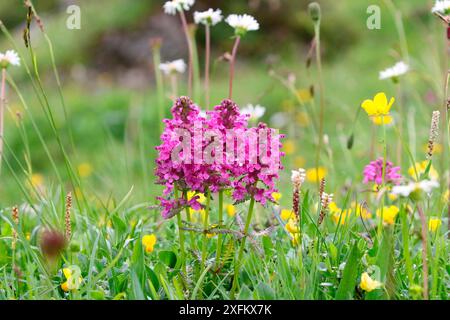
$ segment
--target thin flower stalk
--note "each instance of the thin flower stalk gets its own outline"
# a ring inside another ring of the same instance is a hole
[[[206,23],[205,28],[205,41],[206,45],[205,52],[205,72],[204,76],[205,80],[204,87],[205,85],[205,98],[206,108],[209,109],[210,97],[210,90],[209,86],[210,86],[209,80],[210,66],[210,56],[211,44],[210,29],[210,25]]]
[[[191,39],[187,22],[186,17],[183,10],[181,10],[180,12],[179,10],[180,18],[182,23],[183,31],[184,31],[188,47],[189,60],[188,67],[188,96],[192,96],[193,76],[193,61],[194,57],[193,46]]]
[[[428,265],[427,258],[428,260],[427,241],[427,224],[425,215],[422,209],[418,206],[417,207],[421,223],[421,227],[422,249],[422,260],[423,282],[423,290],[424,300],[428,300],[429,296],[428,291]]]
[[[220,190],[218,196],[219,205],[218,212],[219,226],[218,224],[219,229],[222,229],[223,223],[223,190]],[[222,246],[222,234],[220,233],[219,232],[217,240],[216,257],[216,268],[219,268],[221,256]]]
[[[241,38],[240,36],[236,36],[232,52],[230,63],[230,70],[229,89],[229,99],[232,99],[233,91],[233,84],[235,69],[235,64],[237,52],[240,42]]]
[[[205,194],[206,198],[206,203],[204,219],[203,223],[204,228],[204,232],[202,246],[202,260],[201,260],[203,268],[206,268],[205,264],[207,255],[207,239],[208,241],[207,233],[209,217],[210,205],[210,198],[211,198],[209,189],[207,190]]]
[[[3,155],[3,150],[4,130],[4,116],[5,112],[4,112],[6,104],[6,87],[6,68],[2,68],[1,82],[0,103],[0,173],[1,171],[1,166]]]
[[[72,196],[71,192],[69,192],[66,197],[65,216],[65,237],[67,242],[69,242],[71,238],[72,233],[71,222],[71,216],[72,200]]]
[[[185,260],[186,262],[185,245],[185,239],[182,224],[181,214],[179,212],[177,215],[177,221],[179,236],[180,247],[181,265],[182,272],[186,275],[186,267]],[[177,200],[179,196],[178,193],[178,188],[176,186],[174,189],[175,197]]]

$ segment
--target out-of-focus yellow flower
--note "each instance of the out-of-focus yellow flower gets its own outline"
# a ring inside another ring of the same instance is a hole
[[[298,246],[300,242],[300,234],[298,233],[293,233],[295,234],[291,234],[291,242],[293,246]]]
[[[335,212],[331,215],[332,219],[336,224],[340,223],[342,225],[346,223],[352,212],[352,210],[350,209],[345,209],[345,210],[337,212]]]
[[[378,217],[381,217],[382,215],[383,221],[384,223],[389,224],[391,225],[395,223],[395,219],[398,213],[399,213],[399,208],[396,206],[392,205],[388,207],[386,205],[383,209],[377,209],[376,213]]]
[[[283,147],[282,150],[286,155],[290,155],[294,153],[295,151],[295,144],[293,140],[287,140],[283,143]]]
[[[449,189],[443,194],[442,199],[442,201],[445,203],[449,202],[449,197],[450,189]]]
[[[428,226],[430,232],[435,232],[440,228],[442,221],[441,223],[441,219],[437,218],[430,218]]]
[[[86,178],[90,176],[92,174],[93,170],[92,166],[89,163],[85,162],[78,165],[77,169],[78,173],[81,178]]]
[[[357,202],[352,202],[352,208],[354,208],[356,213],[357,218],[358,217],[362,217],[364,219],[369,219],[373,216],[372,215],[365,207],[361,205],[356,203]]]
[[[36,173],[37,174],[32,174],[31,179],[31,185],[36,188],[39,188],[43,186],[44,182],[44,176],[42,174]]]
[[[381,283],[379,281],[375,280],[372,279],[367,272],[363,272],[361,276],[360,287],[363,291],[370,292],[374,290],[379,288],[381,285]]]
[[[315,182],[319,181],[323,178],[326,177],[327,172],[326,168],[322,167],[318,167],[316,171],[316,168],[311,168],[306,170],[306,179],[310,182]]]
[[[292,218],[290,218],[288,222],[289,223],[286,223],[285,227],[288,232],[292,234],[299,233],[299,229],[298,222],[296,219]]]
[[[227,204],[225,208],[226,208],[226,211],[229,217],[234,217],[236,213],[236,209],[234,205],[232,204]]]
[[[217,233],[213,232],[209,233],[206,233],[207,238],[211,238],[217,235]],[[214,229],[218,227],[218,224],[214,224],[210,226],[210,229]]]
[[[304,167],[306,162],[305,158],[304,158],[301,156],[296,156],[294,159],[294,167],[298,168],[302,168]]]
[[[152,234],[148,235],[143,236],[142,241],[142,243],[144,247],[146,253],[150,253],[153,252],[155,244],[156,244],[157,240],[157,239],[156,235]]]
[[[312,100],[313,97],[311,93],[311,90],[307,88],[305,88],[297,90],[297,97],[302,103],[306,103]]]
[[[65,282],[61,284],[61,286],[62,290],[66,292],[71,291],[78,290],[83,280],[81,276],[81,272],[79,267],[75,265],[73,265],[67,268],[63,268],[63,273],[66,280]]]
[[[375,125],[381,125],[390,124],[393,120],[390,114],[390,109],[393,104],[395,100],[393,97],[388,101],[385,92],[381,92],[376,94],[373,100],[368,99],[362,102],[361,106],[372,120]]]
[[[281,199],[282,195],[281,193],[277,192],[273,192],[272,195],[273,199],[277,202]]]
[[[28,242],[31,238],[31,233],[30,232],[26,232],[25,236],[26,234],[26,239]]]
[[[286,221],[287,220],[294,217],[294,214],[292,210],[286,209],[282,209],[280,215],[281,219]]]
[[[206,200],[206,198],[204,194],[202,193],[197,193],[193,191],[188,191],[187,195],[187,199],[188,201],[192,199],[194,196],[198,196],[198,197],[197,201],[203,204]]]
[[[308,126],[310,122],[308,114],[305,112],[299,112],[297,116],[296,117],[296,121],[299,125],[303,127],[307,127]]]
[[[429,162],[426,160],[424,161],[415,163],[415,165],[410,167],[408,170],[408,174],[415,180],[417,180],[416,174],[416,170],[420,180],[420,177],[425,171],[427,167]],[[439,176],[439,175],[435,168],[431,165],[430,167],[429,174],[429,178],[432,180],[438,180]]]
[[[438,154],[442,153],[443,149],[442,145],[436,142],[434,143],[433,144],[433,154]],[[425,153],[428,152],[428,143],[427,143],[423,145],[423,150]]]
[[[333,201],[329,203],[328,206],[329,211],[332,213],[340,212],[341,210],[334,201]]]

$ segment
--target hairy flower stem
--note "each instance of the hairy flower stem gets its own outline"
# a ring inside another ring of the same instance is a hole
[[[205,99],[206,107],[207,111],[209,109],[210,97],[209,81],[210,65],[210,52],[211,48],[210,39],[210,28],[209,24],[206,24],[205,27],[206,46],[205,51],[205,72],[204,76],[205,80],[204,87],[205,85]]]
[[[417,206],[418,211],[421,222],[421,226],[422,248],[422,260],[423,282],[423,291],[424,299],[428,301],[428,270],[427,255],[428,257],[427,250],[427,226],[425,214],[419,206]]]
[[[222,227],[223,223],[223,190],[219,190],[219,207],[218,211],[219,219],[219,231]],[[220,264],[221,253],[222,241],[222,235],[220,232],[218,235],[216,253],[216,268],[219,268]]]
[[[235,256],[234,267],[234,275],[232,287],[230,293],[230,298],[235,300],[235,296],[238,285],[240,267],[242,263],[243,254],[244,250],[249,227],[251,222],[254,206],[255,201],[253,197],[252,197],[250,201],[247,218],[246,223],[244,229],[244,233],[238,255],[237,260]]]
[[[175,216],[177,216],[177,220],[179,235],[180,247],[181,265],[182,271],[186,276],[186,266],[185,262],[186,260],[185,247],[184,243],[185,241],[184,232],[182,228],[182,224],[181,213],[179,213]],[[178,199],[179,196],[177,187],[176,186],[174,191],[175,195],[175,199],[176,197]]]
[[[318,145],[316,152],[315,166],[316,170],[316,177],[320,176],[319,175],[318,169],[319,171],[320,156],[323,143],[324,121],[325,104],[324,101],[324,88],[322,72],[321,54],[320,37],[320,20],[315,22],[314,26],[316,43],[316,57],[318,73],[319,80],[320,102],[319,120]],[[317,178],[317,187],[319,188],[321,182]]]
[[[184,31],[188,47],[189,60],[188,69],[188,96],[192,96],[193,71],[193,47],[190,36],[186,18],[183,10],[180,11],[180,16],[182,24],[183,30]]]
[[[235,42],[233,48],[230,63],[230,70],[229,89],[229,99],[232,99],[233,89],[233,84],[235,68],[235,63],[237,52],[240,42],[241,38],[240,36],[236,36]]]
[[[2,68],[1,84],[0,103],[0,174],[1,172],[1,167],[3,155],[3,149],[4,129],[4,112],[6,104],[6,95],[5,91],[6,83],[6,68]]]
[[[202,246],[202,268],[205,269],[205,265],[207,253],[207,236],[208,222],[210,206],[210,192],[208,189],[205,194],[206,198],[206,203],[204,219],[203,223],[204,223],[204,231]]]

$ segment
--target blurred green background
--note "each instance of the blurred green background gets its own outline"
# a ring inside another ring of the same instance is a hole
[[[48,48],[36,25],[32,25],[31,42],[37,56],[39,70],[56,117],[57,126],[72,162],[79,170],[85,186],[93,196],[103,199],[113,196],[123,197],[133,185],[136,199],[153,202],[162,189],[153,184],[154,146],[159,143],[159,128],[150,39],[162,37],[162,60],[187,59],[187,50],[178,17],[164,15],[162,8],[164,1],[131,0],[36,0],[34,4],[52,41],[61,78],[68,115],[64,115],[53,73]],[[334,188],[353,181],[361,181],[362,167],[371,160],[367,144],[371,134],[368,119],[361,117],[355,122],[355,116],[362,100],[384,90],[389,96],[397,95],[396,86],[390,82],[378,80],[378,72],[401,59],[401,43],[394,15],[385,0],[322,0],[322,51],[324,66],[326,113],[325,132],[329,137],[329,157],[322,163],[332,176],[328,184]],[[261,26],[261,31],[249,33],[239,49],[234,98],[239,105],[260,104],[268,109],[263,119],[287,134],[289,156],[285,159],[286,172],[282,176],[287,177],[291,169],[300,165],[309,168],[314,165],[314,138],[309,128],[308,114],[292,94],[272,73],[283,79],[295,79],[295,88],[305,94],[316,82],[316,70],[314,62],[310,68],[305,65],[313,34],[313,26],[306,10],[309,1],[267,0],[197,1],[187,18],[192,22],[192,11],[210,8],[221,8],[224,14],[248,13],[256,17]],[[444,53],[446,44],[445,29],[440,21],[429,12],[434,1],[405,0],[393,2],[401,12],[412,70],[404,80],[398,101],[407,109],[408,119],[403,119],[415,154],[421,155],[426,142],[430,113],[440,106],[445,66]],[[57,186],[47,157],[23,111],[23,107],[16,93],[9,88],[5,140],[9,147],[5,154],[16,176],[3,164],[0,179],[0,207],[11,206],[25,199],[15,179],[24,180],[25,176],[16,160],[23,162],[25,147],[18,122],[22,124],[29,140],[32,172],[37,184],[45,184],[49,190]],[[222,23],[213,29],[212,103],[218,103],[227,96],[228,64],[220,58],[232,47],[232,28]],[[33,91],[25,68],[12,68],[10,74],[17,83],[43,134],[58,165],[64,167],[56,141]],[[0,5],[0,19],[13,35],[18,48],[30,62],[22,37],[27,11],[20,0],[1,0]],[[67,6],[77,4],[81,10],[81,30],[69,30],[66,26]],[[369,30],[366,25],[368,6],[376,4],[381,8],[381,30]],[[197,31],[197,43],[202,67],[204,30]],[[352,150],[346,150],[346,143],[355,123],[355,144]],[[0,52],[11,48],[11,43],[0,34]],[[170,111],[171,102],[167,93],[166,116]],[[181,91],[185,90],[185,74],[181,82]]]

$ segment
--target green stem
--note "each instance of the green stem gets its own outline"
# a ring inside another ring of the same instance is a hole
[[[254,207],[255,200],[254,200],[253,196],[250,201],[246,223],[244,229],[244,236],[243,236],[241,245],[239,251],[237,260],[234,261],[234,275],[233,282],[230,294],[231,299],[235,299],[235,293],[238,285],[238,281],[240,268],[242,261],[246,240],[248,234],[248,230],[250,225]]]
[[[216,253],[216,268],[219,268],[221,255],[222,243],[222,235],[220,232],[218,235]],[[223,224],[223,190],[220,190],[219,193],[219,214],[218,212],[219,218],[219,229],[221,229]]]
[[[185,239],[184,237],[184,233],[182,229],[182,224],[181,213],[178,213],[177,216],[177,220],[179,235],[180,247],[181,263],[181,267],[184,274],[186,275],[186,267],[185,263],[186,259],[185,248],[184,243]],[[178,190],[175,186],[175,196],[178,200]]]
[[[383,125],[382,123],[383,129],[383,158],[382,179],[382,184],[380,188],[380,189],[383,193],[383,189],[385,185],[386,168],[387,156],[387,149],[386,132],[386,128],[384,122],[384,117],[383,120]],[[378,233],[378,238],[381,239],[382,230],[383,226],[383,220],[384,210],[385,198],[384,194],[382,194],[381,203],[381,213],[378,226],[378,230],[377,235]]]
[[[207,253],[207,236],[208,222],[210,206],[210,193],[208,189],[205,194],[206,198],[206,203],[204,221],[203,220],[204,226],[204,231],[202,247],[202,265],[203,269],[205,268],[205,264]]]
[[[160,50],[160,46],[158,45],[153,45],[152,49],[154,70],[156,83],[158,103],[158,114],[160,127],[160,131],[163,131],[164,127],[164,125],[162,121],[164,117],[164,87],[162,75],[161,71],[159,68],[160,62],[161,64]]]

